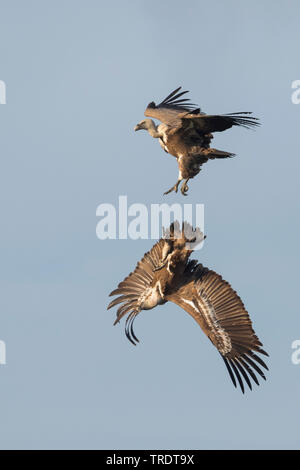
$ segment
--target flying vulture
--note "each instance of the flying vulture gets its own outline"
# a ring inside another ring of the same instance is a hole
[[[263,369],[268,369],[265,363],[258,354],[268,356],[252,327],[252,323],[241,299],[228,283],[220,275],[189,258],[196,244],[203,240],[203,235],[199,229],[194,230],[186,221],[180,228],[179,222],[174,222],[164,235],[138,263],[134,271],[127,276],[109,296],[118,296],[108,305],[108,309],[119,304],[115,324],[128,314],[125,326],[125,332],[128,339],[135,345],[138,341],[133,329],[133,323],[136,316],[143,310],[147,310],[170,301],[180,306],[193,317],[220,353],[223,359],[234,386],[238,384],[244,394],[244,382],[252,389],[251,380],[259,386],[258,375],[265,380]]]
[[[161,146],[166,152],[176,157],[178,163],[179,171],[178,179],[175,185],[163,194],[167,194],[173,191],[177,192],[181,181],[184,181],[181,187],[181,194],[187,195],[188,188],[187,184],[188,180],[194,177],[200,172],[202,164],[212,159],[219,158],[228,158],[234,156],[234,154],[226,151],[221,151],[210,147],[210,143],[213,137],[212,133],[216,132],[220,132],[235,126],[241,126],[247,128],[253,128],[259,125],[258,119],[250,116],[251,112],[242,112],[220,115],[208,115],[202,112],[196,105],[188,103],[189,99],[181,97],[189,91],[181,91],[181,86],[167,96],[161,103],[157,105],[153,102],[149,103],[145,111],[144,116],[160,120],[162,124],[157,126],[152,119],[144,119],[135,126],[134,131],[143,129],[148,131],[151,136],[158,139]]]

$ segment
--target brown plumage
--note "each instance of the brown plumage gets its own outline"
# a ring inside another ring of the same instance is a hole
[[[174,186],[163,194],[167,194],[174,190],[176,192],[181,181],[185,181],[181,187],[181,194],[186,195],[188,190],[187,181],[197,175],[200,171],[203,164],[209,160],[219,158],[228,158],[235,155],[232,153],[210,148],[210,143],[213,137],[212,133],[216,132],[220,132],[235,126],[239,126],[247,128],[253,128],[258,125],[258,119],[249,116],[250,112],[243,112],[220,115],[207,115],[200,110],[196,105],[188,103],[189,99],[185,98],[181,98],[187,91],[179,92],[181,88],[180,86],[164,99],[161,103],[157,105],[153,102],[148,105],[145,111],[145,116],[160,120],[163,123],[157,126],[152,119],[145,119],[135,126],[135,131],[143,129],[147,130],[152,137],[158,138],[161,146],[166,152],[176,157],[179,168],[179,173],[178,180]]]
[[[147,310],[170,301],[180,306],[192,316],[221,354],[234,385],[238,382],[244,394],[244,380],[252,390],[251,379],[259,386],[257,375],[266,379],[261,367],[267,369],[266,365],[257,353],[268,355],[261,347],[261,343],[253,330],[250,318],[240,298],[227,282],[220,275],[189,258],[195,245],[203,240],[203,235],[199,229],[193,230],[189,224],[185,223],[181,228],[177,222],[172,224],[166,233],[138,263],[134,271],[127,276],[109,296],[118,295],[118,297],[109,304],[108,309],[118,305],[117,316],[114,324],[118,323],[122,317],[128,314],[125,326],[126,337],[135,345],[138,340],[133,330],[133,323],[136,316],[143,310]]]

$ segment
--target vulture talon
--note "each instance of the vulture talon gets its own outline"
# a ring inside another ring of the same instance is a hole
[[[178,191],[178,187],[180,182],[177,182],[175,185],[165,192],[164,191],[164,195],[166,195],[173,191],[177,193]]]
[[[187,191],[188,193],[189,188],[187,184],[187,182],[186,182],[182,185],[181,190],[182,195],[187,196]]]

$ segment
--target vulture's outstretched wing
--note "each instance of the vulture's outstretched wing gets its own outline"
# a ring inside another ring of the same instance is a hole
[[[131,273],[119,284],[117,289],[113,290],[109,296],[120,295],[108,305],[107,310],[118,304],[121,304],[117,311],[117,317],[114,324],[118,323],[123,316],[129,313],[129,315],[126,320],[125,331],[127,337],[134,345],[138,340],[133,331],[133,321],[137,314],[141,311],[145,300],[149,295],[155,301],[156,294],[151,285],[155,275],[155,269],[159,267],[167,254],[168,248],[168,244],[165,239],[161,239],[154,245],[150,251],[145,254],[141,261],[138,262],[135,270]]]
[[[267,369],[266,365],[256,353],[268,355],[261,347],[262,345],[252,327],[252,323],[243,303],[237,294],[221,276],[194,261],[190,261],[186,267],[184,284],[176,291],[165,298],[175,303],[184,309],[195,319],[202,329],[219,351],[222,356],[235,388],[237,380],[243,393],[244,393],[243,379],[252,390],[251,379],[258,385],[257,374],[266,379],[261,367]]]
[[[157,119],[173,128],[174,132],[182,129],[184,130],[193,128],[203,135],[215,132],[220,132],[235,126],[241,126],[247,128],[251,128],[259,126],[258,119],[250,116],[251,112],[245,112],[231,113],[223,115],[207,115],[201,112],[200,108],[196,105],[188,102],[191,100],[184,98],[180,98],[189,91],[180,92],[181,86],[167,96],[162,102],[157,105],[153,102],[149,103],[144,113],[146,117],[150,117]]]
[[[175,126],[180,125],[181,120],[177,117],[183,112],[187,113],[194,112],[197,107],[198,113],[200,111],[195,104],[188,103],[190,100],[186,98],[180,98],[185,94],[189,92],[187,91],[178,92],[181,90],[181,86],[167,96],[161,103],[157,105],[153,102],[149,103],[146,109],[144,114],[145,116],[160,120],[162,122],[168,125]]]
[[[177,115],[177,119],[181,118],[181,124],[183,129],[193,129],[197,130],[200,134],[206,134],[216,132],[220,132],[230,128],[234,126],[238,126],[246,128],[254,128],[260,125],[257,118],[249,116],[253,113],[249,112],[240,112],[221,115],[207,115],[202,113],[196,112],[191,112],[187,114],[183,113]]]

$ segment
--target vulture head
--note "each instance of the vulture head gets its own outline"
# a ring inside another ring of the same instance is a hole
[[[145,119],[141,121],[134,127],[135,132],[136,131],[143,129],[148,131],[152,130],[156,130],[157,128],[157,127],[152,119]]]

